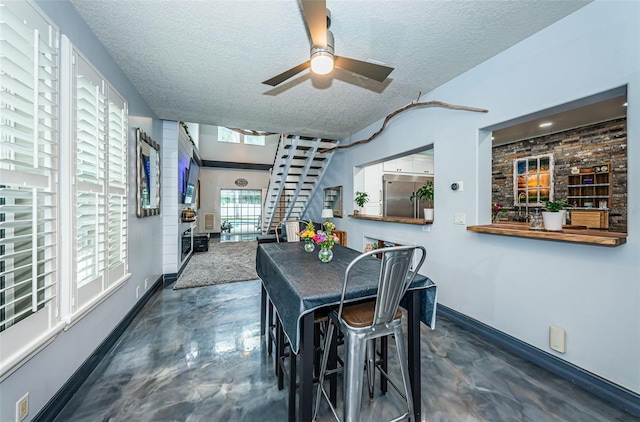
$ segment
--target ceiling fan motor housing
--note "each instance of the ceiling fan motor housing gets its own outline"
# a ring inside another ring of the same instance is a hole
[[[334,56],[334,38],[332,32],[327,30],[327,46],[313,46],[311,49],[310,59],[312,71],[317,74],[327,74],[333,69],[335,57]]]
[[[326,34],[327,42],[327,46],[312,46],[311,51],[311,60],[317,54],[322,53],[325,55],[330,55],[333,59],[334,53],[334,37],[331,31],[327,30]]]

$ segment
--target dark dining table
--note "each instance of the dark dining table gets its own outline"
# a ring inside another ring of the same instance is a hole
[[[340,302],[345,271],[350,262],[359,256],[360,252],[336,244],[333,248],[333,260],[323,264],[318,258],[318,252],[308,253],[303,250],[303,242],[258,244],[256,258],[256,270],[262,281],[262,306],[261,328],[264,333],[267,297],[275,308],[292,351],[300,359],[299,382],[298,421],[312,421],[313,384],[314,320],[316,311],[334,307]],[[408,333],[408,361],[414,406],[415,420],[421,420],[420,335],[420,321],[434,329],[438,287],[428,278],[418,273],[400,304],[407,309]],[[373,256],[363,260],[352,269],[345,299],[347,303],[375,297],[381,261]],[[289,419],[296,417],[290,412]]]

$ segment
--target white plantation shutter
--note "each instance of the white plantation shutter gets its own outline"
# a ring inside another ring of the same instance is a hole
[[[74,51],[73,56],[74,111],[76,180],[75,178],[76,212],[75,236],[76,248],[75,266],[76,270],[73,312],[81,308],[97,296],[106,288],[105,271],[107,255],[107,242],[106,174],[107,101],[102,77],[94,70],[90,64]]]
[[[108,281],[110,285],[117,281],[126,274],[127,268],[126,258],[127,254],[127,201],[127,136],[128,116],[127,103],[119,94],[109,87],[108,92],[108,211],[109,218],[108,225],[108,264],[109,274]]]
[[[77,201],[76,208],[75,282],[71,292],[74,297],[71,313],[80,311],[127,275],[127,200],[127,138],[128,118],[126,102],[76,50],[72,49],[74,95],[73,120],[72,124],[75,136],[75,160],[76,174],[75,189]]]
[[[65,36],[61,48],[59,32],[31,2],[0,0],[0,379],[31,356],[33,352],[44,345],[66,325],[81,317],[130,277],[127,271],[127,159],[128,120],[127,103],[73,47]]]
[[[1,2],[0,8],[0,257],[0,376],[40,344],[58,328],[58,239],[58,132],[59,118],[58,101],[59,79],[59,32],[47,19],[26,2]]]

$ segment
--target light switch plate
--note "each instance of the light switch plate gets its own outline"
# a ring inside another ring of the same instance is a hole
[[[454,224],[459,225],[464,225],[467,223],[465,222],[466,218],[465,213],[454,213]]]

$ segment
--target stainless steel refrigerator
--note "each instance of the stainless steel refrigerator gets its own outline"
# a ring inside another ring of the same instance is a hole
[[[432,177],[404,175],[400,174],[383,174],[383,216],[387,217],[424,218],[424,209],[427,203],[417,198],[410,200],[411,195],[415,192],[428,180],[432,180]]]

